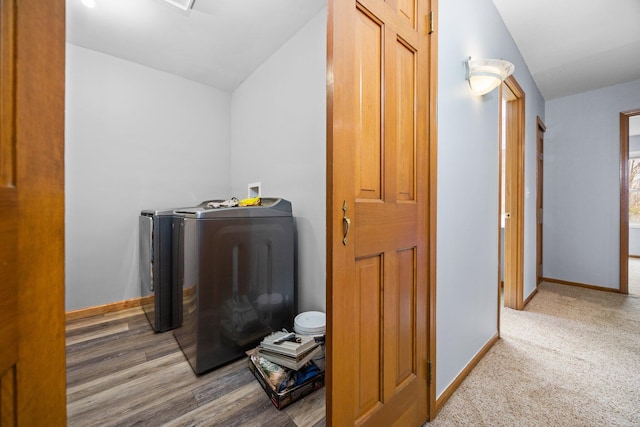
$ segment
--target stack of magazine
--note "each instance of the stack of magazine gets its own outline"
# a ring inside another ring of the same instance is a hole
[[[294,370],[299,370],[315,356],[321,351],[321,345],[315,341],[314,337],[295,334],[282,331],[273,333],[263,339],[258,348],[258,355],[278,365]]]

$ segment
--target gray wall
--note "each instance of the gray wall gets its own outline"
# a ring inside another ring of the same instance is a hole
[[[205,199],[229,192],[230,95],[214,88],[67,43],[65,142],[65,211],[66,309],[71,310],[139,297],[137,217],[141,209],[175,207],[195,204]]]
[[[480,350],[497,332],[497,303],[499,256],[498,251],[498,224],[499,94],[497,90],[483,97],[472,96],[465,78],[463,62],[468,56],[479,58],[503,58],[515,64],[515,77],[526,93],[525,156],[525,239],[524,294],[527,298],[535,288],[535,252],[536,114],[544,119],[544,101],[533,81],[521,56],[492,2],[488,0],[451,0],[439,3],[438,92],[437,306],[437,358],[436,389],[439,397]]]
[[[262,182],[262,196],[277,196],[291,200],[298,232],[298,299],[300,311],[316,310],[325,311],[325,247],[326,115],[326,8],[318,14],[277,52],[263,64],[233,93],[231,105],[231,178],[233,194],[246,197],[248,183]]]
[[[545,136],[545,184],[544,201],[545,211],[544,234],[544,276],[552,278],[610,288],[619,289],[619,112],[640,108],[640,80],[631,82],[548,101],[546,108],[548,132]]]

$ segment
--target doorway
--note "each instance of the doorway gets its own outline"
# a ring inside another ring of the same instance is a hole
[[[539,117],[537,117],[536,144],[536,160],[537,164],[536,179],[536,288],[542,282],[543,274],[543,182],[544,142],[544,134],[547,128]]]
[[[501,98],[500,153],[504,142],[504,153],[501,157],[501,168],[504,172],[504,178],[500,181],[501,231],[504,230],[504,246],[500,245],[503,255],[503,299],[505,307],[520,310],[524,308],[523,289],[524,242],[524,149],[525,93],[512,75],[505,80],[501,88]]]
[[[630,288],[634,290],[633,293],[640,293],[640,274],[635,274],[636,270],[640,270],[637,260],[630,260],[630,257],[640,256],[640,175],[640,157],[640,109],[620,112],[620,243],[620,294],[630,294]],[[638,279],[630,283],[630,278],[636,279],[636,275]],[[637,209],[638,214],[634,214]]]

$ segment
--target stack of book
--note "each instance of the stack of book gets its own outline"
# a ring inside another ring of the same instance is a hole
[[[278,365],[294,370],[299,370],[322,350],[320,344],[315,341],[314,337],[285,332],[275,332],[264,338],[261,342],[258,348],[258,355]]]

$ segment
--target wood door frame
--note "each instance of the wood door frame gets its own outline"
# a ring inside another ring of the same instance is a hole
[[[433,24],[431,36],[429,63],[430,67],[429,98],[429,132],[427,144],[427,150],[430,156],[429,164],[427,189],[429,200],[427,228],[430,238],[427,246],[428,252],[427,257],[428,261],[427,272],[427,304],[428,334],[427,341],[428,345],[427,352],[429,363],[428,371],[429,377],[428,385],[429,389],[427,394],[428,420],[432,421],[437,415],[436,372],[436,302],[437,278],[436,274],[437,240],[437,124],[438,50],[438,0],[430,0],[431,17]]]
[[[629,208],[628,193],[629,178],[628,173],[629,151],[629,118],[640,115],[640,109],[627,110],[620,113],[620,162],[619,166],[620,180],[620,209],[619,232],[620,236],[619,261],[620,266],[619,275],[619,292],[623,294],[628,294],[628,268],[629,246],[629,221],[628,212]]]
[[[502,99],[506,98],[505,127],[506,149],[507,160],[505,181],[513,182],[513,195],[505,194],[505,208],[511,215],[511,227],[505,227],[505,248],[514,247],[515,251],[504,251],[504,307],[520,310],[524,309],[523,286],[524,254],[524,169],[525,93],[514,77],[510,75],[501,86],[500,105],[500,116],[502,121]],[[515,269],[513,280],[507,278],[507,272],[511,269]],[[500,126],[500,145],[502,138],[502,126]]]
[[[536,161],[537,165],[536,172],[536,288],[542,281],[543,274],[542,270],[543,256],[543,232],[542,227],[544,214],[543,207],[543,170],[544,154],[544,135],[546,128],[541,118],[537,115],[536,146]]]

